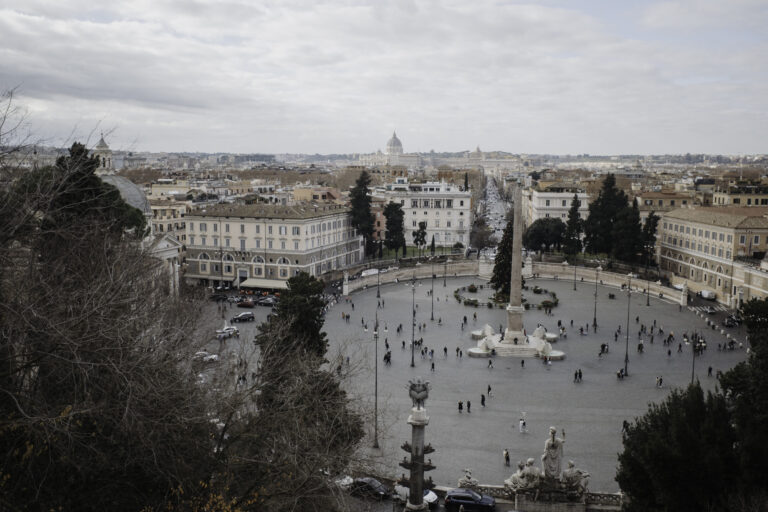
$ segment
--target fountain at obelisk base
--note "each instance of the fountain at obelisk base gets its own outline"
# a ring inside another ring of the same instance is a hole
[[[537,357],[554,359],[562,359],[566,356],[564,352],[552,349],[551,345],[546,339],[546,330],[542,327],[537,328],[532,335],[526,335],[523,326],[522,283],[522,233],[523,229],[522,214],[522,193],[521,186],[518,182],[515,187],[513,202],[513,244],[511,269],[510,300],[507,309],[507,327],[504,333],[493,333],[492,327],[486,326],[484,330],[484,337],[478,341],[477,347],[468,348],[468,355],[474,357]]]

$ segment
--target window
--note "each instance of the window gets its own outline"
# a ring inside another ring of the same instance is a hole
[[[686,234],[690,234],[690,227],[686,227]]]
[[[200,269],[202,272],[206,272],[207,270],[207,264],[205,263],[200,263]]]
[[[206,245],[206,238],[207,237],[203,236],[201,238],[201,245],[204,246]]]
[[[722,242],[724,241],[724,235],[723,233],[719,233],[719,241]]]
[[[225,225],[225,232],[229,233],[230,231],[230,226],[227,222]]]
[[[446,227],[450,228],[451,226],[451,221],[449,221],[451,220],[447,221],[447,223]]]
[[[733,200],[733,204],[740,204],[740,199],[738,198],[734,198]]]
[[[199,228],[200,226],[200,231],[205,232],[207,231],[207,224],[205,223],[200,223]]]
[[[464,202],[462,199],[460,202],[460,207],[463,207],[464,206]]]
[[[446,207],[448,208],[452,208],[452,203],[454,202],[450,199],[447,199],[446,202]]]
[[[412,226],[415,227],[417,227],[417,221],[415,220],[412,221]]]
[[[261,240],[257,239],[255,241],[255,248],[258,249],[260,248],[260,241]]]
[[[195,223],[191,222],[190,221],[189,226],[190,231],[194,231],[194,224]]]
[[[225,272],[227,273],[231,273],[232,271],[232,266],[230,265],[226,265],[225,268]]]
[[[548,200],[545,200],[545,206],[549,207],[550,205],[550,200],[546,199]]]
[[[284,268],[281,268],[279,273],[280,277],[282,277],[284,278],[288,276],[288,270]]]
[[[274,226],[270,225],[268,227],[268,234],[273,234],[273,227]]]
[[[274,241],[270,240],[268,242],[268,249],[272,249],[273,247],[273,242]]]
[[[299,249],[299,243],[298,241],[294,241],[294,250],[298,251]]]
[[[745,244],[746,242],[746,237],[745,235],[741,235],[740,238],[740,244]]]
[[[217,232],[218,230],[218,224],[214,223],[213,226],[213,232]]]
[[[194,235],[190,235],[190,245],[195,245],[195,240]]]
[[[438,218],[437,220],[435,220],[434,228],[435,226],[436,228],[440,227],[440,222]]]
[[[225,241],[225,245],[226,247],[230,247],[230,238],[226,238]]]
[[[295,237],[296,236],[300,235],[300,227],[296,226],[292,227],[292,233]]]
[[[434,202],[434,206],[435,208],[439,208],[443,207],[441,205],[442,201],[440,200],[435,200]]]
[[[286,235],[287,233],[287,227],[285,226],[279,226],[278,232],[279,230],[279,235]]]
[[[261,276],[262,274],[262,268],[260,267],[254,267],[254,268],[253,272],[255,276]]]
[[[710,232],[707,230],[704,235],[705,238],[709,238],[710,236]]]
[[[240,251],[245,251],[246,241],[245,239],[241,239],[240,242]]]
[[[281,249],[286,249],[286,243],[285,241],[281,241]]]
[[[411,208],[418,208],[418,200],[414,199],[411,202]]]
[[[243,234],[245,233],[245,226],[244,224],[240,224],[240,233]]]
[[[754,244],[759,244],[759,235],[755,235],[753,241]]]
[[[731,234],[727,235],[727,241],[728,243],[732,243],[733,238]]]
[[[218,245],[218,237],[214,237],[213,239],[213,243],[214,247],[218,247],[219,243]]]
[[[261,233],[260,232],[260,225],[256,225],[255,228],[256,235],[257,234]]]
[[[567,206],[567,202],[566,200],[562,200],[562,206],[565,207]]]

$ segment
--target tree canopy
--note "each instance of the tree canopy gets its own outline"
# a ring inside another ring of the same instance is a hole
[[[594,254],[612,254],[614,242],[614,234],[613,229],[618,216],[628,205],[628,200],[626,194],[616,187],[616,182],[614,174],[608,174],[604,180],[602,188],[597,198],[589,204],[589,215],[584,227],[585,231],[585,243],[587,251]]]
[[[523,246],[530,250],[540,250],[543,246],[547,252],[551,248],[560,249],[566,229],[565,224],[559,218],[541,218],[533,222],[526,230],[523,234]]]
[[[489,283],[499,295],[510,296],[511,267],[513,250],[513,233],[514,227],[513,216],[513,210],[510,210],[507,218],[507,222],[500,242],[497,249],[492,276]]]
[[[405,245],[404,218],[404,213],[401,204],[390,201],[385,207],[383,212],[386,218],[386,244],[388,249],[395,250],[396,256],[398,250]]]
[[[582,242],[581,238],[583,231],[583,221],[580,216],[579,210],[581,206],[581,202],[578,198],[578,194],[574,194],[568,214],[563,240],[563,249],[566,255],[570,257],[574,256],[580,253],[582,249]]]
[[[365,243],[366,255],[371,252],[371,244],[374,227],[374,218],[371,212],[371,198],[369,192],[369,187],[371,180],[370,176],[367,171],[363,171],[358,178],[355,185],[350,192],[351,216],[351,225],[364,237]]]
[[[637,201],[634,200],[631,207],[626,207],[620,210],[616,216],[611,233],[614,241],[621,241],[613,243],[611,250],[611,255],[615,258],[627,262],[636,262],[638,258],[642,253],[644,249],[643,242],[642,229]]]
[[[426,244],[426,231],[427,223],[423,221],[418,223],[418,229],[412,232],[413,236],[414,244],[418,247],[420,251]]]

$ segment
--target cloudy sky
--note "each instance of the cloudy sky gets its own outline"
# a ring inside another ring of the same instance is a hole
[[[158,151],[353,153],[381,150],[395,128],[407,151],[501,150],[519,153],[768,153],[768,0],[547,0],[523,2],[499,0],[233,0],[217,2],[200,0],[127,0],[98,2],[75,0],[0,0],[0,89],[17,88],[17,103],[27,109],[34,134],[54,144],[90,137],[92,146],[103,129],[113,150]]]

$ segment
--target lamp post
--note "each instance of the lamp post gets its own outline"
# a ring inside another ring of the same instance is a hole
[[[597,329],[596,312],[597,305],[598,289],[598,273],[603,269],[598,265],[595,270],[595,280],[594,303],[593,326],[593,330],[595,333]]]
[[[432,270],[431,297],[432,301],[431,308],[431,321],[434,321],[434,283],[435,279],[434,268],[434,258],[433,256],[431,263]]]
[[[374,435],[373,448],[379,449],[378,434],[378,422],[377,418],[378,416],[378,334],[379,330],[378,315],[378,309],[375,315],[374,333],[373,333],[375,348],[375,397],[374,420]]]
[[[444,259],[444,279],[443,286],[446,287],[446,283],[447,267],[447,256],[445,256]]]
[[[692,363],[691,380],[691,384],[695,383],[694,382],[695,374],[695,361],[697,353],[698,352],[706,347],[706,344],[695,332],[693,335],[693,340],[691,344],[692,348]]]
[[[650,249],[647,245],[646,248],[646,278],[647,282],[646,293],[646,306],[650,306],[649,298],[650,290],[650,281],[648,277],[648,271],[650,254],[649,253]]]
[[[381,270],[380,266],[378,267],[377,268],[377,292],[376,296],[378,300],[380,297],[380,270]]]
[[[629,330],[630,322],[630,316],[631,294],[631,280],[632,276],[631,273],[628,276],[628,294],[627,313],[626,336],[625,359],[624,375],[628,377],[628,363],[629,359],[628,354]]]
[[[415,349],[415,328],[416,322],[415,299],[415,270],[414,272],[412,282],[412,329],[411,352],[411,367],[415,367],[414,351]]]
[[[577,290],[576,283],[576,273],[577,271],[576,266],[574,261],[574,267],[573,286],[573,290],[575,291]]]

